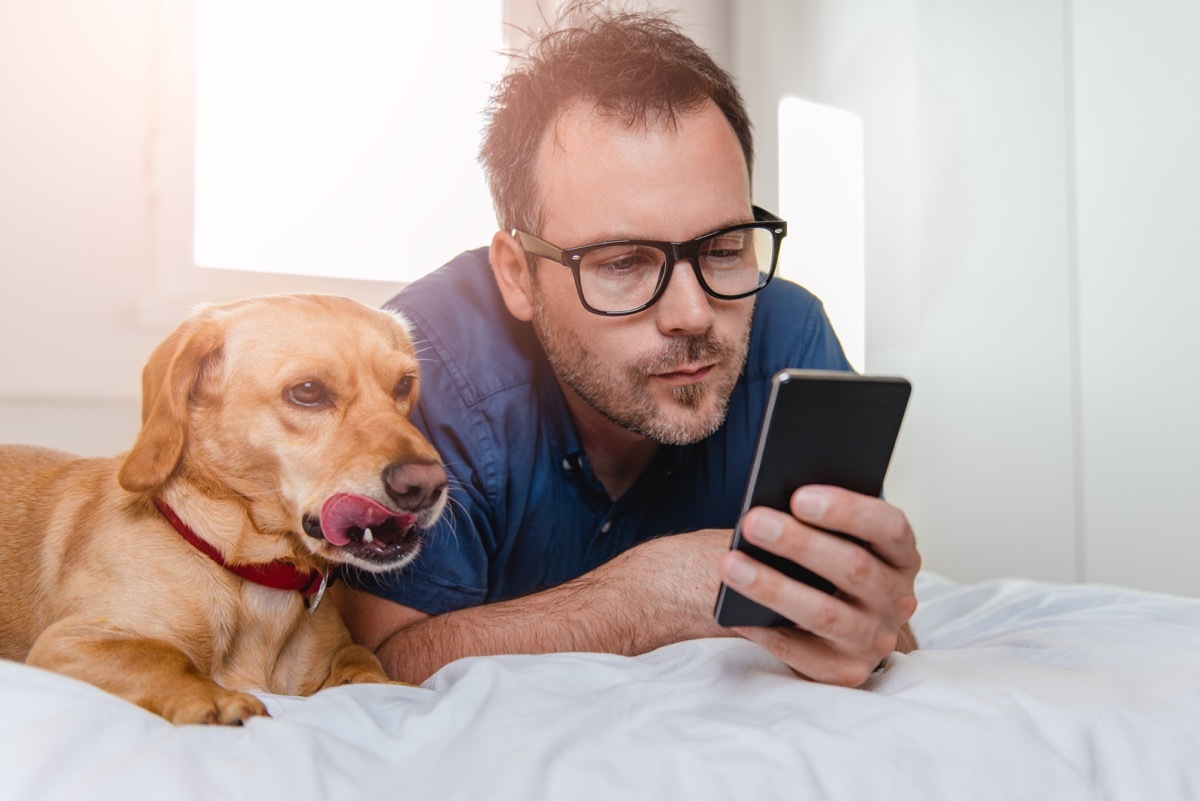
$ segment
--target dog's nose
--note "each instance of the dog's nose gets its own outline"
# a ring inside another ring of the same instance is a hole
[[[447,486],[447,475],[439,463],[395,462],[384,469],[382,476],[387,493],[400,509],[413,512],[422,510],[439,501]]]

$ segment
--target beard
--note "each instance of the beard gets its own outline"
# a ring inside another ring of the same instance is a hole
[[[535,284],[533,291],[533,326],[550,364],[559,380],[607,419],[620,427],[659,443],[669,445],[686,445],[700,441],[715,432],[725,420],[730,396],[744,365],[749,346],[750,324],[738,339],[719,338],[710,331],[700,335],[674,338],[658,350],[640,356],[630,363],[613,363],[596,356],[577,332],[550,323],[541,293]],[[703,380],[686,385],[668,387],[669,401],[655,400],[650,385],[653,376],[677,370],[679,366],[696,362],[713,363],[713,368]]]

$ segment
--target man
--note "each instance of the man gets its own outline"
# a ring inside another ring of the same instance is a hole
[[[738,634],[760,644],[805,678],[857,687],[895,649],[912,650],[907,621],[915,610],[914,579],[920,563],[912,530],[901,512],[883,501],[830,487],[801,488],[792,499],[791,514],[760,508],[750,512],[743,528],[749,540],[829,578],[841,591],[829,596],[728,549],[772,373],[784,367],[850,369],[820,303],[798,286],[772,276],[785,225],[751,205],[752,139],[742,100],[730,77],[669,21],[655,16],[588,12],[587,21],[546,35],[499,86],[481,153],[501,225],[488,250],[469,252],[401,292],[390,304],[412,320],[425,364],[417,423],[436,445],[451,476],[453,502],[413,566],[382,581],[354,575],[336,593],[354,637],[375,650],[391,675],[418,683],[453,659],[469,655],[580,650],[635,654],[685,639]],[[721,580],[797,622],[796,628],[722,630],[711,617]],[[830,530],[852,534],[867,548],[830,534]],[[593,248],[617,240],[654,240]]]

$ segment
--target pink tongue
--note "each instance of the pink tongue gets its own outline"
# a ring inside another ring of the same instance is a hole
[[[343,493],[332,496],[324,503],[321,512],[321,528],[326,540],[337,546],[343,546],[349,543],[350,539],[347,532],[350,528],[370,528],[381,524],[390,519],[400,519],[401,525],[411,525],[411,515],[399,516],[373,500],[366,497]]]

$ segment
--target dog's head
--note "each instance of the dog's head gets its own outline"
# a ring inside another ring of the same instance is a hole
[[[242,552],[310,562],[313,557],[375,571],[394,569],[413,559],[419,546],[419,532],[437,520],[447,501],[447,479],[436,451],[409,420],[420,390],[418,362],[404,319],[344,298],[319,295],[275,295],[199,309],[156,348],[144,369],[142,428],[118,475],[122,487],[134,493],[160,493],[174,481],[185,480],[211,497],[242,502],[261,542],[237,544]]]

